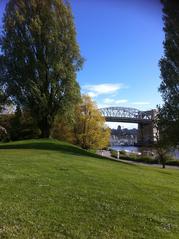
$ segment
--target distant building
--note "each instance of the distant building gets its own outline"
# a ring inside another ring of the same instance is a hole
[[[111,145],[135,145],[137,143],[137,139],[138,131],[137,129],[130,129],[124,128],[126,129],[121,129],[121,128],[120,124],[117,129],[111,129],[111,136],[110,141]]]

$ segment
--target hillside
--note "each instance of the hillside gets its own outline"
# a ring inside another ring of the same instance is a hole
[[[173,169],[163,169],[151,167],[146,167],[124,163],[114,162],[89,153],[74,146],[61,142],[50,140],[33,140],[4,144],[0,144],[0,238],[54,238],[103,239],[144,238],[148,239],[161,238],[179,238],[179,170]]]

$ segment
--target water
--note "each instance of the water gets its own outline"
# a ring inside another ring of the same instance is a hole
[[[151,148],[145,147],[129,146],[112,146],[109,148],[116,150],[122,151],[133,152],[142,153],[144,151],[155,152],[155,150]],[[179,160],[179,150],[172,150],[170,153],[172,156]]]
[[[110,148],[114,149],[115,150],[125,151],[132,152],[141,152],[145,149],[142,150],[142,147],[130,146],[111,146]]]
[[[179,150],[177,149],[171,151],[171,155],[174,156],[178,161],[179,159]]]

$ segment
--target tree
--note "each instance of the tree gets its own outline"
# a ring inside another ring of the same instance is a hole
[[[165,136],[167,136],[169,142],[176,146],[179,142],[179,16],[178,11],[179,13],[179,7],[178,0],[162,0],[163,6],[163,10],[164,30],[165,34],[164,49],[164,55],[159,63],[161,72],[161,77],[162,81],[159,89],[162,95],[164,101],[164,105],[160,110],[160,119],[162,123],[163,131],[165,130]]]
[[[86,95],[82,95],[82,103],[77,107],[76,112],[76,121],[74,129],[75,136],[76,140],[76,144],[80,145],[82,148],[87,149],[97,149],[106,147],[109,143],[110,131],[105,125],[105,120],[97,108],[97,107],[90,97]]]
[[[74,116],[72,114],[71,116],[72,112],[71,111],[69,116],[69,114],[59,115],[56,116],[53,127],[51,133],[51,137],[59,140],[66,141],[70,143],[75,143],[74,128],[74,124],[75,124],[74,120]]]
[[[56,114],[60,112],[62,113],[67,109],[71,108],[79,100],[80,94],[79,86],[76,80],[76,73],[81,67],[83,62],[76,39],[76,34],[71,9],[68,3],[62,0],[9,0],[4,17],[3,32],[1,38],[1,49],[2,53],[0,57],[0,80],[6,83],[8,88],[8,93],[13,101],[23,109],[30,111],[32,116],[36,120],[41,132],[41,137],[49,137],[50,131]]]
[[[168,140],[168,135],[166,135],[166,131],[164,126],[163,123],[162,118],[159,117],[162,115],[158,114],[157,115],[155,118],[154,125],[155,133],[154,137],[155,141],[154,147],[156,151],[158,161],[159,161],[163,168],[165,168],[166,164],[166,162],[169,158],[168,155],[170,151],[172,146]],[[162,111],[161,110],[160,106],[159,108],[158,106],[158,112]]]

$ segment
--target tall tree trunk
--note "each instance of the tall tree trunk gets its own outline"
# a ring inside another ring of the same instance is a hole
[[[49,138],[50,134],[50,129],[51,131],[52,124],[50,124],[48,118],[46,117],[44,117],[42,121],[39,123],[39,127],[41,131],[41,133],[40,137],[43,138]]]
[[[164,156],[161,157],[162,166],[163,170],[165,167],[165,160]]]

